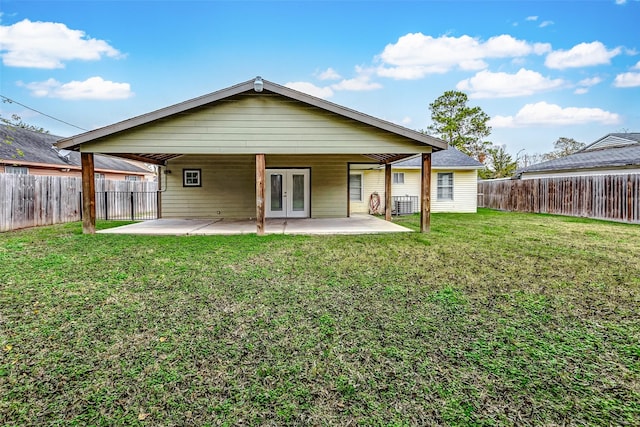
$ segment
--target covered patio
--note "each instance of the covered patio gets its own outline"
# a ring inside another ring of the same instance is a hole
[[[158,169],[158,217],[165,219],[190,219],[211,218],[211,222],[201,224],[200,229],[214,228],[222,231],[229,224],[248,224],[251,218],[251,231],[261,235],[275,232],[294,233],[297,225],[306,223],[290,219],[303,219],[313,225],[328,219],[349,219],[351,197],[358,189],[352,178],[351,164],[385,165],[385,220],[391,222],[392,162],[419,155],[422,167],[421,187],[420,232],[428,232],[430,227],[431,152],[448,148],[442,140],[258,78],[253,80],[101,128],[58,141],[58,147],[81,152],[83,179],[83,233],[95,233],[95,193],[94,154],[99,153],[155,164]]]
[[[412,230],[374,216],[363,214],[356,214],[346,218],[330,218],[314,219],[310,218],[286,219],[266,219],[264,234],[311,235],[365,234],[411,232]],[[160,219],[141,222],[99,231],[99,233],[110,234],[163,235],[232,235],[256,233],[255,220],[213,218],[209,219]]]

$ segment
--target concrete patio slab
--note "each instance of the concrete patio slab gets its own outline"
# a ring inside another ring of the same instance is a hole
[[[299,219],[270,219],[266,220],[265,234],[292,234],[315,235],[388,233],[395,232],[410,232],[411,230],[401,226],[370,215],[354,215],[349,218],[338,218],[316,219],[309,218]],[[177,235],[228,235],[257,233],[255,220],[219,219],[156,219],[98,231],[98,233],[111,234]]]

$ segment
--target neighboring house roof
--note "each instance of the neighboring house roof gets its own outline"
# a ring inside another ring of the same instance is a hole
[[[72,137],[59,140],[57,146],[64,149],[78,150],[81,144],[90,142],[157,121],[181,114],[228,99],[241,94],[255,92],[254,83],[259,79],[253,79],[237,85],[177,104]],[[447,145],[445,141],[363,113],[327,101],[266,80],[261,80],[263,87],[260,92],[267,94],[274,94],[312,106],[408,139],[418,144],[432,147],[433,151],[446,149]],[[160,164],[180,155],[176,153],[136,153],[137,157]],[[407,157],[407,155],[379,155],[371,154],[370,157],[382,162],[387,162]]]
[[[471,157],[452,147],[449,147],[448,149],[435,152],[432,153],[432,168],[437,168],[441,169],[445,168],[452,169],[480,169],[483,167],[482,163]],[[415,167],[420,168],[422,165],[422,161],[421,157],[417,156],[409,159],[400,161],[393,163],[393,167],[404,168],[411,168]]]
[[[636,167],[640,166],[640,133],[632,134],[610,134],[591,144],[582,150],[567,156],[533,165],[520,169],[516,173],[516,175],[532,172],[545,172],[590,169],[625,168]],[[626,142],[621,144],[613,145],[602,144],[605,140],[612,141],[611,137],[612,135],[616,138],[625,137]]]
[[[640,133],[611,133],[594,142],[586,147],[580,151],[585,151],[606,148],[623,146],[638,143],[640,142]]]
[[[81,169],[80,153],[55,149],[54,144],[62,137],[33,131],[18,127],[7,125],[0,125],[0,163],[10,165],[37,165],[41,167],[47,167]],[[147,174],[152,172],[124,160],[100,155],[95,155],[95,170],[128,172],[138,174]]]

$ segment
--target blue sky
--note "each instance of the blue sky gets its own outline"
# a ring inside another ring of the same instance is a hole
[[[430,122],[429,104],[447,90],[461,90],[469,95],[471,106],[480,106],[492,119],[492,143],[505,145],[512,154],[549,152],[555,140],[564,135],[588,144],[610,132],[640,132],[640,0],[547,1],[179,1],[62,1],[2,0],[0,20],[0,93],[5,97],[85,129],[103,126],[234,85],[258,76],[413,129],[426,129]],[[0,112],[5,118],[16,112],[27,122],[48,128],[53,134],[68,136],[82,132],[16,104],[2,103]]]

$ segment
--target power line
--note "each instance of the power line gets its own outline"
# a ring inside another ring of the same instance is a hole
[[[0,96],[3,100],[3,102],[14,103],[30,110],[37,113],[57,121],[67,125],[84,131],[88,131],[88,130],[70,123],[47,114],[30,107],[19,102],[11,99],[5,96],[0,94]]]

